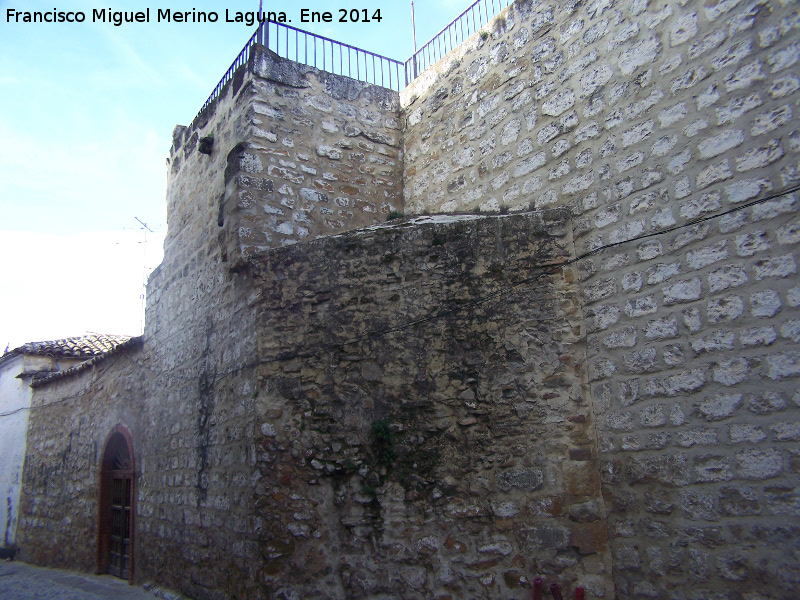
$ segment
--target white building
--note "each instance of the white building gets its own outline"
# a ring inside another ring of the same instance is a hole
[[[127,336],[114,336],[98,334],[88,334],[84,336],[51,341],[28,343],[4,354],[0,359],[0,548],[14,548],[22,472],[26,449],[26,441],[32,394],[31,381],[71,368],[112,350],[131,338]]]

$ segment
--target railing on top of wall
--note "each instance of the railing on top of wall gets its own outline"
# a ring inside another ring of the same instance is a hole
[[[404,63],[378,54],[283,24],[268,22],[260,25],[258,33],[264,37],[261,43],[276,52],[279,56],[329,72],[399,91],[407,85],[405,67]]]
[[[268,21],[261,23],[210,95],[199,112],[205,110],[219,94],[240,66],[246,64],[249,59],[251,48],[257,43],[265,46],[282,57],[329,72],[399,91],[409,83],[405,63],[284,24]]]
[[[269,21],[261,23],[203,105],[198,114],[205,110],[218,95],[237,70],[249,60],[251,48],[258,42],[282,57],[329,72],[399,91],[486,24],[514,0],[477,0],[416,52],[405,63],[284,24]]]
[[[409,83],[418,77],[425,70],[440,60],[448,53],[478,31],[514,0],[477,0],[416,52],[405,63],[406,77]]]
[[[242,50],[221,79],[201,108],[198,112],[198,115],[204,111],[217,97],[226,84],[233,76],[236,70],[241,66],[247,63],[251,47],[257,42],[260,29],[260,26],[247,42]]]

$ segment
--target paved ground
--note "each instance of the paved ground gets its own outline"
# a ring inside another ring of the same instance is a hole
[[[108,575],[98,576],[46,568],[37,567],[16,561],[12,562],[0,562],[0,599],[5,600],[156,600],[156,596],[138,587],[128,585],[125,581]]]

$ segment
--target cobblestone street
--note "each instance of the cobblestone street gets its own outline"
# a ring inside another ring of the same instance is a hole
[[[0,562],[0,598],[6,600],[154,600],[155,596],[139,587],[130,586],[124,581],[109,575],[98,576],[61,570],[38,567],[18,562]]]

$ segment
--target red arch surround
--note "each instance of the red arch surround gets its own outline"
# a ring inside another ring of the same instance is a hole
[[[129,430],[124,425],[118,424],[108,435],[104,443],[99,478],[96,570],[97,574],[110,573],[132,582],[134,573],[135,493],[136,470],[133,440]],[[121,521],[128,537],[118,535]]]

